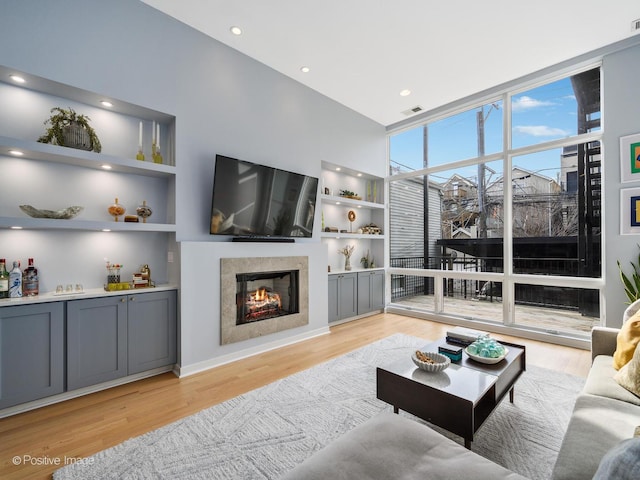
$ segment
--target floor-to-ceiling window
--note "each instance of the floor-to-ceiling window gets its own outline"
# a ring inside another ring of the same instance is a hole
[[[397,307],[568,336],[583,337],[600,321],[601,260],[601,162],[600,67],[592,67],[562,77],[520,86],[461,110],[447,112],[408,129],[390,133],[389,228],[392,303]]]

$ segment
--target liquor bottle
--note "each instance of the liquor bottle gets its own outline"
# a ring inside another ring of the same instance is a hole
[[[28,258],[28,267],[23,272],[22,282],[23,296],[34,296],[39,294],[39,285],[38,270],[34,267],[34,258]]]
[[[9,297],[13,298],[17,298],[22,297],[22,273],[18,261],[13,261],[13,267],[9,274]]]
[[[9,295],[9,274],[6,269],[6,261],[3,257],[0,261],[0,298],[7,298]]]

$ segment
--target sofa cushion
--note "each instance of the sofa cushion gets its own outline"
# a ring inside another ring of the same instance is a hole
[[[616,371],[613,367],[612,360],[612,356],[602,355],[598,355],[594,360],[583,389],[583,393],[615,399],[640,406],[640,398],[619,385],[614,378]]]
[[[640,311],[638,311],[626,322],[622,326],[617,336],[617,346],[613,356],[614,362],[614,368],[617,370],[630,361],[637,346],[640,341]]]
[[[637,347],[631,360],[626,364],[614,375],[614,379],[623,387],[627,390],[640,398],[640,347]]]
[[[613,448],[604,456],[594,477],[593,480],[635,480],[640,479],[640,438],[634,438],[625,440]]]
[[[461,479],[525,479],[520,476],[474,453],[430,428],[407,418],[391,413],[382,413],[360,425],[317,452],[286,475],[282,480],[355,480],[386,479],[390,480]]]
[[[609,398],[585,394],[581,394],[577,398],[573,413],[563,440],[553,472],[552,479],[557,480],[565,480],[588,479],[592,478],[599,466],[600,461],[609,450],[623,440],[633,437],[635,427],[640,424],[640,406]]]

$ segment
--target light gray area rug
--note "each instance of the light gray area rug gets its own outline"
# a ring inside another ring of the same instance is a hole
[[[424,339],[397,334],[220,404],[99,453],[82,464],[71,465],[55,472],[54,479],[215,479],[277,479],[313,453],[344,433],[382,411],[390,411],[392,407],[376,398],[375,367],[392,361],[427,343]],[[585,381],[581,378],[530,366],[516,384],[514,405],[505,399],[480,429],[472,446],[473,451],[531,479],[549,479],[577,395]],[[440,429],[436,429],[461,444],[461,439]]]

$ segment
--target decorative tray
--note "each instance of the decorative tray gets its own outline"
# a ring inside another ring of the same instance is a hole
[[[504,353],[502,356],[494,358],[487,357],[483,357],[476,354],[469,353],[468,346],[465,350],[465,352],[471,359],[480,363],[489,364],[495,364],[503,360],[507,356],[508,352],[507,348],[504,349]]]

